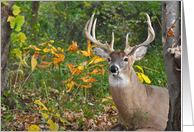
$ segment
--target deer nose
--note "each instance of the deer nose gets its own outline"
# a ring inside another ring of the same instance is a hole
[[[113,65],[114,66],[111,66],[109,70],[112,72],[110,73],[116,73],[117,70],[118,72],[118,67],[117,67]]]

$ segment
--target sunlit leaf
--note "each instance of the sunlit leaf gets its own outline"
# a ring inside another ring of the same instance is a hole
[[[50,119],[46,122],[50,125],[49,128],[51,131],[58,131],[57,128],[56,124]]]
[[[17,59],[18,57],[21,61],[22,59],[22,51],[18,48],[13,50],[15,52]]]
[[[52,63],[45,65],[43,65],[37,64],[37,67],[42,68],[46,68],[50,66],[50,65],[51,64],[54,62],[50,62]]]
[[[150,84],[151,82],[149,78],[147,78],[149,77],[144,74],[141,74],[142,78],[144,79],[146,83]]]
[[[39,44],[39,46],[43,46],[48,45],[46,43],[43,43]]]
[[[34,70],[37,64],[37,60],[35,59],[35,55],[33,55],[31,61],[32,72]]]
[[[91,73],[88,74],[102,74],[98,72],[101,70],[100,69],[95,68]]]
[[[144,72],[144,71],[140,66],[136,65],[134,66],[136,67],[142,71],[143,74]]]
[[[136,72],[140,81],[143,82],[143,77],[142,79],[141,73]]]
[[[109,99],[105,98],[103,98],[101,102],[101,103],[109,101]]]
[[[71,83],[68,83],[67,86],[69,89],[65,92],[70,92],[70,91],[74,85],[74,82],[72,80]]]
[[[7,20],[7,22],[14,22],[15,17],[13,16],[9,16]]]
[[[41,112],[41,113],[44,117],[46,119],[49,117],[48,114]]]
[[[62,83],[70,82],[73,78],[75,76],[72,76],[72,77],[66,80],[67,81],[62,81]]]
[[[96,82],[98,81],[88,75],[86,76],[81,78],[84,82],[89,83]]]
[[[28,129],[28,131],[39,131],[41,129],[36,125],[31,125]]]
[[[51,43],[54,43],[54,40],[50,40]]]
[[[5,1],[1,1],[1,3],[3,3],[5,5],[9,5],[9,3]]]
[[[40,49],[35,46],[32,48],[37,51],[38,51],[42,50]]]
[[[13,10],[13,13],[15,16],[19,14],[21,11],[19,6],[15,5],[12,6]]]
[[[91,51],[89,55],[88,51],[81,51],[83,50],[79,51],[85,56],[87,57],[95,54],[92,53]]]
[[[84,70],[84,66],[78,66],[79,71],[80,70]]]
[[[43,56],[39,59],[42,60],[48,55],[46,54],[45,55],[41,55]]]
[[[70,52],[77,51],[77,42],[72,41],[72,45],[70,45],[68,49],[65,51],[72,51]]]
[[[45,107],[45,105],[39,100],[35,100],[34,103],[42,106],[44,108],[41,110],[47,110],[48,111],[47,107]]]
[[[47,49],[47,47],[43,49],[43,53],[44,51],[46,53],[52,51],[49,49]]]

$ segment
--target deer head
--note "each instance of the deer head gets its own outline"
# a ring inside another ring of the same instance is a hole
[[[96,23],[97,19],[96,18],[93,25],[92,34],[92,35],[90,34],[94,16],[94,13],[91,18],[87,23],[84,30],[84,34],[86,37],[88,39],[95,44],[99,46],[100,47],[97,47],[93,48],[93,50],[96,54],[102,58],[107,60],[109,65],[109,68],[111,75],[115,76],[119,76],[122,72],[126,72],[127,68],[130,68],[136,60],[140,60],[145,54],[147,50],[147,45],[153,41],[155,37],[155,34],[153,28],[152,29],[150,18],[148,14],[147,15],[148,31],[148,35],[147,40],[140,44],[133,47],[130,47],[128,41],[128,33],[126,36],[126,45],[124,51],[114,51],[113,47],[114,43],[114,33],[112,33],[112,40],[110,46],[106,41],[106,44],[102,44],[101,42],[97,41],[95,35],[95,31]]]

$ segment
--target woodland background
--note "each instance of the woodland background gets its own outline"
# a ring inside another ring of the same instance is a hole
[[[106,40],[109,44],[111,40],[111,33],[115,32],[115,44],[114,49],[123,50],[125,46],[125,38],[128,32],[130,46],[133,46],[146,40],[147,36],[147,26],[145,13],[149,13],[156,36],[155,40],[148,46],[148,51],[142,60],[135,62],[134,68],[138,76],[142,83],[164,87],[168,88],[163,58],[162,29],[161,21],[162,17],[162,2],[158,1],[146,1],[142,2],[124,1],[119,2],[115,1],[110,2],[100,1],[85,1],[81,2],[69,1],[42,1],[38,2],[26,1],[16,1],[13,6],[13,14],[9,15],[7,21],[10,25],[13,32],[11,34],[11,45],[8,63],[9,65],[9,74],[10,86],[1,90],[1,130],[95,130],[102,130],[118,122],[117,110],[112,100],[108,86],[108,67],[107,62],[95,56],[90,48],[93,46],[84,36],[83,31],[86,23],[94,12],[97,19],[96,33],[97,39],[104,43]],[[1,6],[7,5],[7,2],[1,2]]]

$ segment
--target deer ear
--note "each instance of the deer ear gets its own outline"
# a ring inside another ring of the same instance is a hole
[[[95,47],[91,49],[95,52],[96,56],[97,55],[103,59],[107,59],[108,51],[98,47]]]
[[[147,46],[142,46],[140,47],[139,47],[135,50],[133,56],[134,54],[135,60],[139,60],[143,58],[147,51]]]

